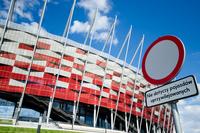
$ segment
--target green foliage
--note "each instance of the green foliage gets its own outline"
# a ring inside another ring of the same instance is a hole
[[[36,133],[37,131],[37,129],[29,128],[24,128],[12,127],[0,126],[0,133]],[[65,131],[51,130],[41,129],[41,133],[77,133],[75,132],[69,131]]]

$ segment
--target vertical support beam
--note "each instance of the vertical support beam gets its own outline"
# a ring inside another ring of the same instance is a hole
[[[132,93],[132,98],[134,98],[136,85],[136,81],[139,73],[139,69],[141,60],[142,52],[144,40],[144,34],[142,38],[142,39],[139,45],[140,47],[139,59],[138,62],[136,75],[134,83],[134,87]],[[133,103],[133,99],[131,103],[131,108],[129,113],[130,115],[129,114],[128,125],[128,129],[129,129],[131,117],[132,116],[131,113],[132,115]],[[134,56],[135,59],[136,54],[136,52]],[[134,59],[133,59],[131,62],[131,65],[133,61]],[[137,51],[139,48],[136,50]]]
[[[173,133],[174,124],[174,120],[173,118],[171,122],[170,133]]]
[[[160,105],[159,111],[158,122],[157,124],[158,128],[161,128],[160,120],[161,118],[161,114],[163,106],[164,105]]]
[[[139,127],[140,129],[139,124],[138,116],[136,116],[136,121],[137,129],[137,133],[140,133],[140,130]]]
[[[95,127],[98,119],[100,107],[102,97],[103,87],[105,81],[106,75],[106,73],[105,74],[103,77],[102,85],[100,91],[100,95],[98,103],[97,113],[96,117],[97,115],[95,124]],[[115,28],[117,20],[117,16],[116,15],[113,25],[111,27],[111,31],[113,32],[109,32],[112,33],[110,41],[109,50],[108,54],[110,57],[112,47],[112,43],[113,41]],[[109,56],[106,60],[106,65],[104,71],[106,72],[107,71],[108,64],[109,60]],[[107,45],[107,42],[110,40],[107,40],[106,41],[104,45]],[[107,38],[108,39],[109,39],[110,34],[109,33]],[[105,48],[104,46],[103,49]]]
[[[114,129],[114,125],[113,114],[113,109],[111,109],[111,129]]]
[[[177,105],[176,103],[173,103],[171,104],[173,116],[174,122],[176,133],[182,133],[181,122],[180,123],[180,118],[178,110]]]
[[[126,133],[128,133],[128,122],[127,119],[128,121],[127,117],[127,113],[125,111],[125,129]]]
[[[146,128],[146,133],[149,133],[148,127],[148,123],[146,118],[145,120]]]
[[[172,114],[171,115],[172,111],[171,106],[170,108],[170,112],[168,118],[167,133],[169,133],[169,129],[170,131],[169,127],[170,129],[170,122]]]
[[[93,127],[95,127],[96,114],[96,105],[94,105],[93,120]]]
[[[95,23],[96,18],[98,11],[98,7],[95,12],[95,14],[91,25],[88,32],[87,33],[86,37],[84,41],[84,45],[83,46],[85,46],[85,44],[86,44],[89,37],[91,33]]]
[[[75,118],[76,108],[76,92],[75,94],[74,98],[75,97],[73,106],[73,110],[72,123],[72,129],[74,129]],[[76,74],[76,81],[75,86],[76,84],[76,90],[78,90],[78,76]]]
[[[165,129],[166,118],[167,110],[167,106],[165,106],[164,118],[163,125],[163,132],[167,131]]]
[[[154,123],[153,128],[153,132],[156,133],[156,127]]]
[[[73,120],[75,120],[74,116],[75,118],[75,113],[76,101],[74,101],[73,106],[73,110],[72,123],[72,130],[74,128],[74,124]]]
[[[115,122],[118,109],[118,107],[120,96],[122,84],[122,81],[124,77],[124,72],[126,60],[127,60],[128,52],[130,41],[131,34],[132,30],[132,26],[131,26],[128,33],[127,34],[122,46],[122,47],[118,55],[118,59],[119,58],[123,48],[125,45],[127,40],[127,45],[125,53],[125,57],[122,68],[122,73],[120,79],[119,91],[118,94],[117,101],[115,109],[114,121],[114,125],[115,127]],[[127,131],[127,127],[126,123],[128,122],[125,122],[125,127],[126,129],[125,130]]]
[[[62,51],[61,52],[60,65],[59,63],[58,70],[58,74],[56,76],[56,82],[54,86],[52,96],[51,95],[48,108],[47,117],[47,125],[49,122],[49,120],[53,104],[54,98],[55,98],[55,94],[56,92],[58,79],[60,75],[60,70],[62,65],[62,61],[64,56],[65,51],[68,37],[69,33],[69,29],[70,29],[71,22],[73,15],[74,9],[76,2],[76,0],[74,0],[74,2],[70,11],[70,14],[68,19],[66,25],[63,35],[63,38],[65,38],[64,43],[64,47]],[[66,39],[65,37],[66,35]]]
[[[151,110],[150,123],[149,127],[149,131],[151,131],[151,127],[153,118],[154,112],[154,107],[152,107]]]
[[[4,26],[3,32],[1,36],[0,47],[0,51],[1,53],[1,49],[3,42],[6,30],[7,30],[8,22],[11,21],[13,14],[16,1],[17,0],[11,0],[11,1],[9,9],[6,20]]]
[[[145,97],[144,97],[142,109],[141,117],[140,126],[140,130],[141,130],[143,118],[145,105]],[[145,86],[145,89],[147,89],[147,86]]]
[[[86,67],[89,53],[91,52],[88,50],[85,63],[84,64],[84,68],[83,72],[82,77],[80,88],[78,95],[78,97],[76,107],[75,116],[73,122],[73,126],[75,121],[76,119],[76,114],[77,116],[79,106],[80,98],[82,91],[83,84],[84,80],[84,78],[86,71]],[[93,19],[92,23],[88,32],[88,34],[85,40],[84,45],[87,43],[87,39],[91,33],[92,30],[95,24],[97,14],[98,10],[99,9],[96,9]],[[91,46],[91,45],[93,34],[91,36],[91,40],[89,46],[90,48]]]
[[[74,0],[70,11],[70,14],[67,21],[65,29],[63,33],[63,38],[64,36],[67,40],[68,39],[70,27],[73,16],[74,10],[76,4],[76,0]]]
[[[47,0],[45,0],[44,3],[44,4],[43,8],[42,13],[38,27],[37,33],[36,42],[34,46],[33,52],[33,56],[31,56],[31,62],[28,68],[28,74],[26,75],[25,86],[24,84],[22,95],[21,95],[18,107],[16,114],[16,118],[14,124],[16,124],[18,120],[18,119],[21,109],[24,98],[25,93],[28,81],[28,77],[29,78],[32,65],[35,52],[36,52],[36,48],[40,33],[41,27],[43,21],[45,10],[46,10]]]

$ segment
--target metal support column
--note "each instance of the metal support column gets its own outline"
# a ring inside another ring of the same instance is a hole
[[[3,42],[3,41],[5,34],[8,24],[9,21],[11,21],[13,14],[14,9],[16,1],[17,0],[11,0],[10,6],[9,9],[6,20],[4,26],[3,32],[1,36],[0,47],[0,51],[1,53],[1,49]]]
[[[96,114],[96,105],[94,105],[93,120],[93,127],[95,127]]]
[[[143,46],[144,40],[144,36],[143,34],[142,40],[141,40],[139,45],[137,49],[136,50],[136,51],[140,49],[139,57],[137,66],[137,70],[134,83],[134,87],[132,93],[132,98],[134,98],[135,93],[136,83],[139,72],[140,63],[141,59]],[[132,114],[131,116],[132,112],[133,106],[133,99],[131,102],[131,108],[129,113],[130,115],[129,114],[128,125],[128,131],[129,129],[129,128]],[[132,57],[134,57],[131,62],[130,64],[132,64],[132,62],[133,62],[135,57],[137,53],[138,52],[135,52],[134,56]]]
[[[47,125],[49,122],[49,120],[53,104],[53,102],[54,100],[57,87],[57,84],[60,73],[61,65],[62,67],[62,62],[64,55],[66,47],[68,37],[69,33],[69,29],[70,29],[71,22],[73,15],[74,10],[76,2],[76,0],[74,0],[72,7],[70,11],[70,14],[67,22],[66,25],[65,29],[63,33],[63,38],[65,38],[64,41],[64,48],[62,52],[61,50],[61,54],[60,63],[58,67],[58,74],[56,76],[56,81],[55,85],[53,89],[53,93],[51,97],[50,98],[48,109],[47,116]]]
[[[75,114],[75,116],[73,122],[73,126],[76,119],[76,116],[78,112],[80,100],[81,95],[84,81],[84,77],[86,72],[86,68],[88,60],[88,57],[90,52],[88,49],[86,56],[87,54],[86,59],[84,63],[84,69],[82,74],[82,78],[80,88],[78,95],[77,103],[76,106],[75,111],[76,109]],[[91,33],[91,39],[89,45],[90,48],[92,44],[91,45],[92,41],[92,37],[93,39],[94,30],[92,33],[92,31],[95,26],[94,27],[96,19],[98,10],[98,8],[97,8],[94,15],[92,22],[92,23],[89,30],[85,40],[84,42],[84,46],[86,45],[87,41],[87,40]]]
[[[170,112],[168,116],[168,120],[167,129],[167,133],[169,133],[170,123],[171,118],[172,114],[171,116],[172,110],[170,106]]]
[[[18,120],[18,119],[21,109],[24,98],[25,93],[28,82],[28,78],[29,78],[32,65],[35,52],[36,52],[36,48],[40,33],[41,27],[43,21],[45,10],[46,10],[47,0],[45,0],[44,3],[44,4],[43,8],[42,13],[38,27],[37,32],[36,42],[34,46],[33,52],[33,56],[31,56],[31,62],[28,68],[28,74],[26,76],[25,84],[23,88],[23,91],[21,95],[18,107],[15,118],[14,124],[16,124]]]
[[[122,68],[122,73],[120,78],[119,93],[118,91],[117,101],[115,109],[114,122],[114,127],[115,125],[116,117],[117,115],[118,107],[120,96],[121,91],[122,83],[124,76],[124,72],[126,60],[127,60],[128,52],[130,41],[131,34],[132,30],[132,26],[131,26],[128,33],[127,34],[122,46],[122,48],[121,48],[117,58],[119,58],[123,48],[125,45],[127,41],[127,45],[125,53],[125,57]],[[127,126],[126,123],[128,122],[125,122],[125,129],[127,132]]]
[[[180,123],[180,118],[178,110],[177,105],[176,103],[173,103],[171,104],[173,116],[174,122],[176,133],[182,133],[181,122]]]
[[[154,123],[153,128],[153,132],[156,133],[156,127]]]
[[[108,55],[110,56],[113,42],[115,28],[117,20],[117,16],[116,16],[114,21],[111,27],[111,29],[109,33],[103,48],[101,52],[102,52],[101,55],[103,52],[103,51],[105,48],[110,38],[110,42]],[[95,124],[95,127],[98,119],[100,107],[102,97],[103,87],[106,77],[106,73],[105,75],[103,77],[102,85],[100,89],[100,95],[98,103],[97,113],[96,117],[97,115]],[[108,56],[106,60],[106,65],[104,71],[106,72],[107,70],[109,58]]]
[[[75,120],[74,116],[75,118],[75,113],[76,101],[74,101],[73,106],[73,110],[72,123],[72,130],[74,127],[74,125],[73,122],[74,124],[73,120]]]
[[[173,133],[174,124],[174,120],[173,118],[171,122],[170,133]]]
[[[149,133],[148,127],[148,123],[146,118],[145,120],[146,128],[146,133]]]
[[[154,108],[155,107],[151,108],[151,114],[150,118],[149,131],[151,131],[152,122],[154,113]]]
[[[128,122],[127,119],[128,121],[127,117],[127,113],[125,111],[125,129],[126,133],[128,132]]]
[[[140,130],[139,127],[140,129],[139,124],[138,116],[136,116],[136,121],[137,129],[137,133],[140,133]]]
[[[167,112],[167,106],[165,106],[164,118],[163,125],[163,133],[165,133],[166,130],[165,129],[166,118]]]
[[[113,109],[111,109],[111,129],[114,129],[114,125],[113,114]]]

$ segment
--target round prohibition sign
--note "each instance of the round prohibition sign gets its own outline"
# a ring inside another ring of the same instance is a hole
[[[147,50],[144,56],[142,63],[142,70],[144,78],[149,82],[156,85],[163,84],[167,83],[168,82],[174,78],[178,73],[182,66],[185,58],[185,49],[184,45],[181,40],[174,36],[168,35],[159,38],[150,45]]]

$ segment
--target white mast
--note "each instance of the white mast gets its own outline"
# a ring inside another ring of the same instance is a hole
[[[16,117],[15,124],[17,123],[18,119],[21,109],[24,98],[25,93],[28,81],[28,77],[29,78],[32,65],[35,52],[36,52],[36,48],[40,33],[41,29],[41,26],[43,21],[44,15],[46,9],[47,1],[49,0],[45,0],[44,3],[44,4],[43,8],[42,13],[38,27],[37,32],[36,42],[34,46],[33,52],[33,56],[31,56],[31,62],[28,68],[28,74],[26,75],[25,86],[24,84],[22,95],[21,95],[18,107],[16,114]]]
[[[118,91],[117,103],[115,108],[114,123],[113,127],[111,128],[113,129],[115,125],[116,118],[118,107],[120,96],[120,94],[121,90],[120,92],[122,85],[122,81],[124,77],[123,78],[124,74],[125,64],[127,59],[129,46],[132,29],[132,25],[129,30],[128,34],[127,34],[122,47],[118,55],[118,59],[119,58],[123,48],[125,45],[127,41],[127,45],[126,49],[124,63],[123,61],[122,74],[120,80],[119,93]],[[127,132],[127,122],[125,122],[125,128]]]
[[[11,0],[10,6],[9,9],[6,20],[4,26],[3,32],[1,37],[0,46],[0,51],[1,53],[1,49],[3,42],[3,41],[5,34],[8,24],[9,21],[11,21],[13,14],[16,1],[17,0]]]
[[[60,70],[62,65],[62,61],[64,56],[65,51],[68,38],[69,32],[70,27],[72,19],[75,6],[76,2],[76,0],[74,0],[72,7],[70,11],[70,14],[67,21],[65,29],[63,34],[63,38],[65,38],[64,41],[64,47],[62,52],[61,53],[60,63],[58,69],[58,74],[56,76],[56,81],[55,85],[53,89],[53,93],[51,97],[50,98],[48,109],[47,116],[47,125],[49,122],[49,120],[53,104],[54,100],[57,87],[57,85],[58,79],[60,75]]]
[[[78,111],[79,106],[80,98],[82,92],[83,82],[84,82],[83,77],[84,77],[86,72],[86,68],[84,68],[84,70],[82,76],[81,84],[80,89],[78,95],[77,103],[75,109],[75,113],[72,123],[72,125],[74,125]],[[84,42],[84,43],[83,47],[87,42],[88,38],[90,35],[94,27],[97,14],[98,10],[98,8],[97,8],[94,15],[92,22],[92,23],[88,32],[86,38]],[[85,63],[84,64],[85,67],[86,67],[88,58],[90,51],[88,50]],[[91,47],[91,45],[93,34],[92,34],[90,42],[89,47]],[[73,126],[72,127],[73,129]]]
[[[143,46],[144,40],[144,34],[142,38],[142,39],[139,45],[140,46],[140,50],[138,64],[135,78],[133,91],[132,92],[132,98],[134,98],[135,93],[136,83],[138,77],[140,64],[142,53]],[[129,114],[128,125],[128,129],[129,129],[132,112],[133,106],[133,100],[132,100],[131,104],[131,108],[129,113],[130,115]],[[136,53],[135,54],[133,57],[134,57],[131,62],[131,65],[136,55]],[[135,50],[137,51],[139,49]]]
[[[110,31],[112,32],[109,32],[107,39],[102,50],[102,54],[103,52],[103,51],[105,48],[107,44],[107,42],[108,42],[110,37],[111,37],[110,42],[108,55],[110,56],[112,47],[113,41],[115,30],[115,28],[117,20],[117,16],[115,16],[115,19],[113,25],[111,26],[111,30]],[[100,97],[99,98],[97,111],[95,125],[96,126],[99,114],[100,107],[102,96],[104,81],[105,83],[106,74],[103,76],[102,85],[100,91]],[[104,71],[106,72],[107,70],[109,58],[108,56],[106,60],[106,65]]]

